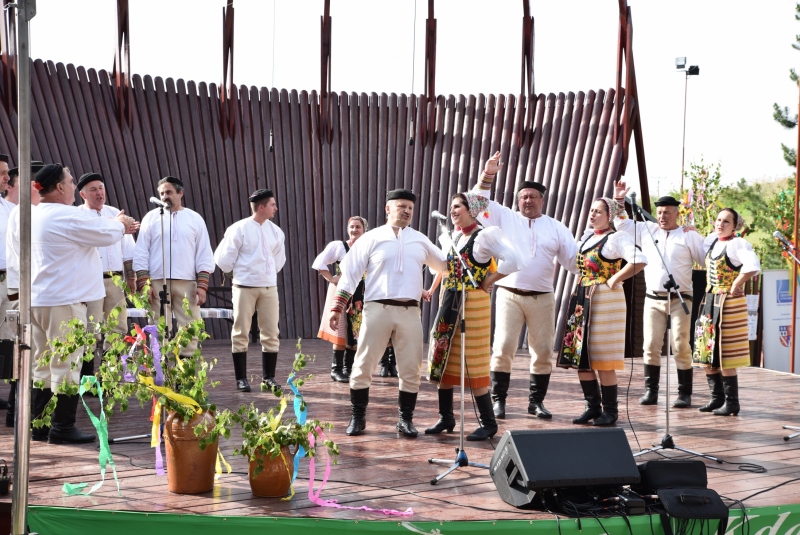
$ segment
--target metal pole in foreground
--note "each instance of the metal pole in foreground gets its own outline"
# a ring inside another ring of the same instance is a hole
[[[792,298],[792,306],[791,327],[792,331],[790,335],[790,373],[795,373],[795,365],[797,336],[796,325],[797,304],[798,300],[797,289],[798,264],[795,262],[792,263],[790,287]],[[800,161],[796,159],[796,179],[793,211],[794,215],[793,243],[797,248],[799,233],[798,225],[800,221],[798,212],[800,200],[800,188],[797,180],[800,175]],[[798,149],[797,153],[800,157],[800,128],[798,128]],[[800,96],[799,98],[798,108],[800,111]],[[800,90],[800,83],[798,87]]]
[[[688,90],[688,73],[685,73],[685,85],[684,98],[683,123],[682,146],[682,156],[681,179],[681,194],[684,190],[684,178],[685,172],[684,168],[685,158],[685,143],[686,121],[687,98]]]
[[[17,17],[18,128],[20,211],[20,277],[19,300],[19,359],[16,365],[18,383],[17,394],[17,415],[15,432],[13,481],[12,490],[12,535],[24,535],[27,531],[28,485],[30,444],[31,370],[31,357],[29,348],[30,344],[31,320],[30,305],[31,293],[30,248],[31,230],[30,226],[31,212],[30,187],[31,177],[30,74],[29,22],[36,14],[35,0],[17,0]]]

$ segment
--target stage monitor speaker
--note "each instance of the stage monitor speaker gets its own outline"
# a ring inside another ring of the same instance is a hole
[[[504,501],[517,507],[525,507],[531,504],[538,491],[555,488],[613,486],[637,483],[641,477],[623,429],[619,428],[609,428],[597,429],[505,431],[499,443],[490,464],[490,473],[501,497]]]

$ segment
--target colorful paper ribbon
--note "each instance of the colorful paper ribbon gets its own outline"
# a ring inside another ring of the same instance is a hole
[[[97,483],[87,492],[80,492],[88,485],[84,483],[75,484],[65,483],[62,488],[63,492],[68,495],[90,495],[100,488],[103,484],[105,480],[105,473],[108,465],[111,466],[118,493],[121,497],[120,487],[113,459],[108,442],[108,425],[103,408],[102,388],[95,376],[84,376],[82,380],[78,393],[92,423],[96,429],[100,445],[99,461],[101,480]],[[83,398],[84,393],[92,388],[92,386],[96,386],[101,409],[99,418],[95,416],[86,404]]]
[[[296,376],[296,372],[292,372],[286,382],[294,393],[294,410],[297,421],[300,425],[304,425],[307,420],[307,410],[303,406],[303,397],[294,381]],[[291,484],[293,485],[296,479],[299,469],[300,459],[304,457],[306,452],[302,445],[299,445],[294,457],[293,468],[293,472],[291,476]],[[292,486],[292,497],[294,494],[294,490]]]
[[[151,447],[155,448],[155,470],[157,476],[165,476],[164,462],[161,450],[161,443],[162,439],[161,430],[162,405],[153,396],[153,408],[151,416],[151,419],[153,423],[151,433]]]
[[[324,475],[317,492],[314,492],[315,472],[315,458],[311,456],[309,466],[309,485],[308,498],[311,502],[323,507],[331,507],[341,509],[356,510],[360,510],[372,512],[378,512],[388,516],[410,516],[414,514],[412,508],[409,508],[404,511],[399,511],[392,509],[375,509],[365,506],[359,507],[345,506],[340,504],[335,500],[325,500],[320,498],[321,492],[330,475],[331,467],[330,456],[328,456]],[[315,440],[313,431],[308,437],[310,446],[314,448]],[[317,427],[316,431],[322,440],[325,436],[321,428]]]

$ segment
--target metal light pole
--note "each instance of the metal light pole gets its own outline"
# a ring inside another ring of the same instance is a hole
[[[681,193],[684,189],[684,180],[685,148],[686,117],[688,85],[688,77],[694,75],[699,75],[700,70],[698,66],[690,66],[687,70],[686,65],[686,57],[678,57],[675,61],[678,70],[685,73],[684,101],[683,124],[682,149],[681,185]]]
[[[30,447],[31,367],[30,343],[31,321],[30,304],[31,294],[30,247],[31,231],[30,227],[31,211],[30,191],[31,173],[31,131],[29,21],[36,15],[35,0],[17,0],[17,71],[18,93],[18,157],[20,201],[20,264],[19,319],[18,331],[19,341],[18,361],[15,363],[18,381],[16,410],[17,414],[15,431],[13,485],[12,490],[12,535],[24,535],[27,531],[28,485]]]

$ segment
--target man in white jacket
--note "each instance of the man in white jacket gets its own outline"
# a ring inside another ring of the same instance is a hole
[[[249,333],[254,312],[258,312],[257,316],[262,350],[262,368],[263,386],[272,389],[281,386],[275,379],[275,373],[279,348],[279,300],[277,288],[277,274],[283,267],[286,261],[283,230],[270,221],[278,211],[272,190],[260,189],[248,197],[253,215],[230,225],[214,254],[214,260],[223,272],[231,275],[233,287],[234,324],[231,333],[233,361],[237,386],[237,390],[248,393],[251,389],[247,379],[246,366]]]

